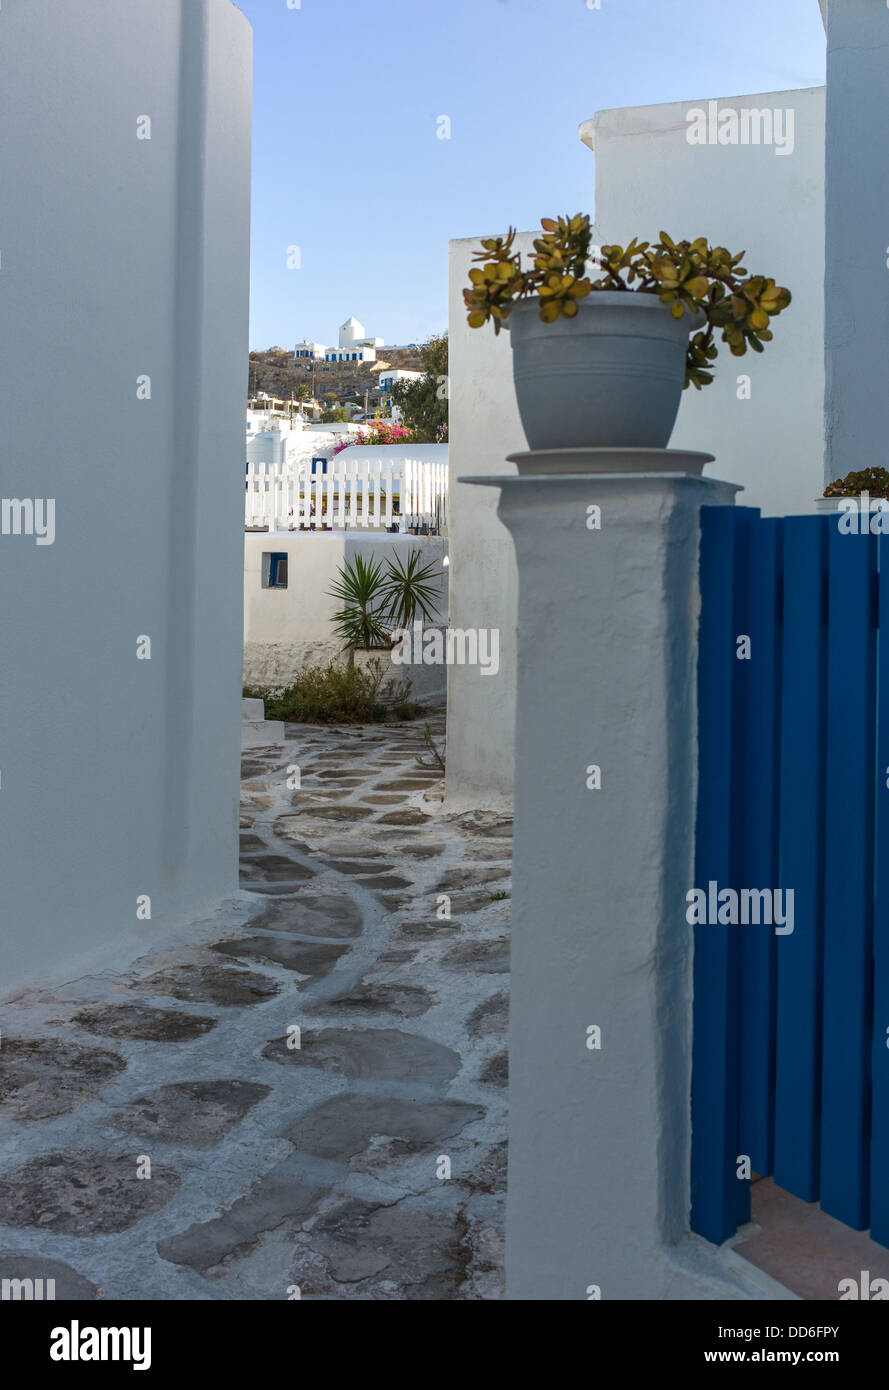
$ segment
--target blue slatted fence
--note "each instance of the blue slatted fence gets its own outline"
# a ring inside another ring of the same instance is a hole
[[[889,1245],[889,1240],[889,1004],[889,535],[843,534],[834,515],[764,519],[752,509],[724,507],[702,511],[699,672],[699,774],[694,887],[707,895],[706,917],[694,925],[694,1026],[692,1092],[692,1229],[719,1244],[749,1217],[750,1183],[744,1176],[744,1156],[753,1170],[850,1225]],[[755,894],[763,921],[750,898],[747,923],[733,921],[723,891],[780,890],[771,907],[788,912],[788,890],[793,890],[793,930],[766,917],[765,898]]]

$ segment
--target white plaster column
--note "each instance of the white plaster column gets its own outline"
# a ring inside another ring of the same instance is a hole
[[[244,413],[249,264],[251,92],[251,29],[231,0],[7,0],[0,12],[0,436],[3,497],[54,500],[54,542],[39,546],[32,534],[0,534],[0,876],[3,895],[0,995],[38,978],[56,978],[142,950],[175,921],[203,914],[236,892],[244,501]]]
[[[507,1297],[534,1300],[760,1297],[764,1279],[751,1267],[687,1234],[689,1202],[692,935],[685,921],[685,893],[692,882],[696,759],[696,644],[700,505],[732,503],[734,486],[684,474],[593,475],[472,479],[501,487],[499,514],[513,537],[519,579],[510,1038],[510,1114],[507,1216]],[[779,1286],[766,1280],[769,1297],[781,1296]]]
[[[886,118],[886,94],[889,83],[889,6],[877,0],[830,0],[827,5],[826,216],[825,339],[826,384],[825,395],[825,481],[843,477],[850,471],[887,466],[887,437],[889,433],[889,392],[887,388],[886,343],[889,326],[889,125]]]

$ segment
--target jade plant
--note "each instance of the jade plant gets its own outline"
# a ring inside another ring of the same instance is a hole
[[[483,239],[470,274],[470,287],[464,290],[469,325],[475,329],[491,321],[498,334],[516,301],[538,296],[540,318],[547,323],[577,316],[579,301],[595,291],[631,291],[656,295],[678,320],[686,313],[703,315],[703,326],[688,338],[685,384],[699,389],[713,381],[712,365],[719,352],[714,336],[719,329],[733,356],[744,356],[748,348],[762,353],[764,343],[772,341],[771,320],[791,303],[791,293],[769,277],[748,275],[741,263],[745,252],[733,255],[723,247],[712,247],[705,238],[676,242],[662,230],[654,243],[633,239],[628,246],[604,245],[591,260],[591,230],[589,216],[542,218],[543,235],[534,240],[531,264],[523,267],[521,254],[515,250],[515,228],[510,228],[507,235]]]
[[[866,492],[873,498],[889,498],[889,471],[881,467],[872,467],[862,470],[849,472],[844,478],[835,480],[826,486],[823,493],[824,497],[856,497]]]

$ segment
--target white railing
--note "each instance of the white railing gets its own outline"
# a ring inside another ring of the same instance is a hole
[[[325,473],[318,462],[314,474],[310,461],[297,464],[247,463],[245,524],[249,527],[268,526],[271,531],[327,526],[341,529],[390,527],[398,521],[441,528],[447,524],[448,471],[446,463],[405,459],[352,459],[345,461],[336,456],[327,461]]]

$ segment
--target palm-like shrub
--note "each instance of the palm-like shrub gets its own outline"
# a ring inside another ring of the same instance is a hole
[[[399,557],[385,559],[385,568],[379,560],[367,560],[359,554],[339,567],[338,578],[329,592],[343,605],[334,615],[334,629],[346,648],[361,650],[387,648],[392,644],[391,633],[394,628],[406,628],[419,617],[429,621],[434,615],[439,586],[431,580],[438,570],[436,561],[421,566],[421,551],[413,549],[404,564]]]
[[[437,583],[430,582],[432,576],[438,573],[438,564],[433,562],[421,567],[421,551],[414,549],[410,553],[404,565],[398,556],[387,559],[387,572],[383,580],[382,593],[387,619],[396,628],[408,628],[419,615],[425,622],[433,618],[439,592]]]
[[[339,568],[339,577],[330,590],[330,595],[340,601],[343,606],[333,615],[334,632],[342,639],[344,647],[352,649],[367,649],[386,648],[391,644],[390,633],[385,623],[386,612],[383,597],[384,576],[381,563],[375,559],[367,560],[359,554]]]

